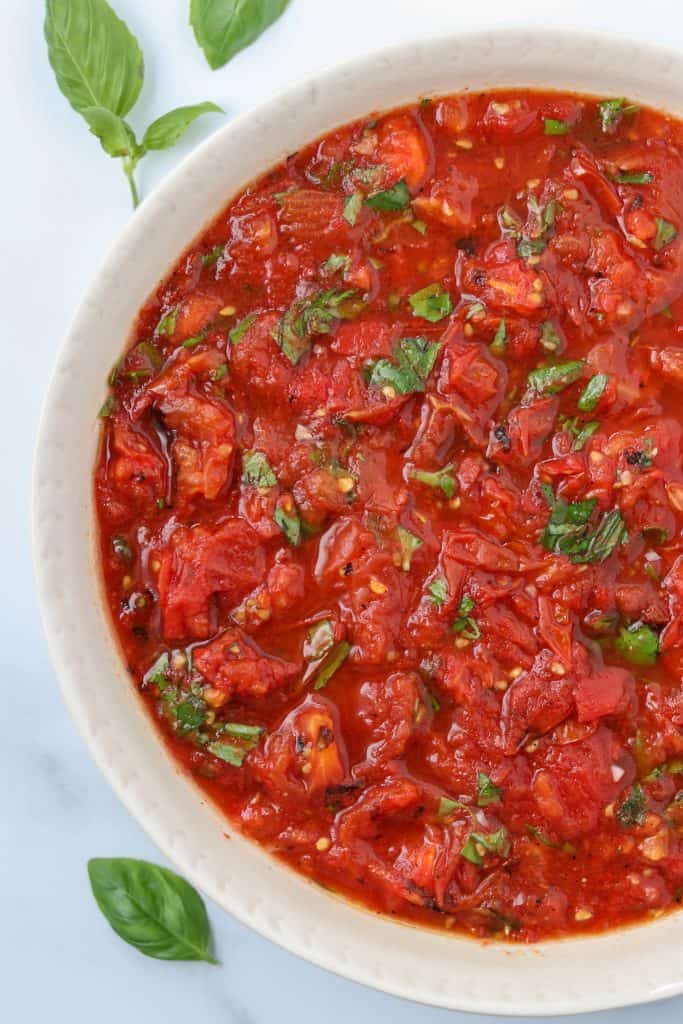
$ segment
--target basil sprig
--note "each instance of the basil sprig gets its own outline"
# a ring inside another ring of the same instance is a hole
[[[164,960],[192,960],[218,964],[211,952],[211,935],[205,907],[201,897],[191,885],[172,871],[146,861],[127,858],[93,858],[88,863],[88,872],[92,891],[99,908],[115,932],[125,941],[147,956]]]
[[[137,41],[124,22],[118,18],[106,0],[47,0],[44,29],[49,59],[61,91],[71,105],[84,119],[108,155],[121,159],[135,207],[139,200],[135,176],[136,165],[150,150],[163,150],[173,146],[191,123],[204,113],[224,111],[215,104],[208,102],[175,108],[149,125],[140,143],[125,118],[137,101],[144,79],[143,56]]]
[[[280,17],[289,4],[289,0],[209,0],[191,0],[190,20],[197,42],[203,51],[210,66],[214,70],[223,66],[237,53],[251,44],[273,23]]]

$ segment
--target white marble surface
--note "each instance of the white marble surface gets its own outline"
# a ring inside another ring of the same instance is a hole
[[[161,859],[148,839],[118,803],[89,758],[61,702],[38,621],[31,574],[28,514],[32,447],[40,405],[57,345],[81,290],[131,210],[121,169],[104,155],[56,89],[41,36],[43,0],[0,0],[3,67],[0,80],[2,233],[0,283],[4,390],[0,408],[2,617],[0,621],[0,770],[4,785],[0,827],[0,876],[3,882],[0,954],[4,1019],[16,1024],[49,1020],[59,1024],[119,1024],[120,1020],[238,1024],[294,1023],[305,1017],[340,1024],[354,1018],[364,1023],[384,1014],[398,1024],[465,1020],[465,1015],[418,1007],[364,989],[311,967],[255,936],[213,906],[209,906],[221,968],[146,960],[114,937],[96,909],[88,890],[84,863],[92,855],[121,854]],[[288,82],[324,65],[383,45],[437,32],[504,24],[582,27],[683,47],[683,16],[676,0],[651,0],[645,5],[617,0],[516,0],[484,0],[468,5],[455,0],[294,0],[286,16],[261,41],[219,72],[209,72],[186,23],[189,0],[115,0],[115,6],[138,36],[146,57],[147,81],[133,121],[138,128],[171,106],[208,98],[222,104],[230,116],[258,102]],[[598,1024],[674,1024],[683,1014],[683,1000],[594,1015]],[[144,194],[211,126],[208,119],[191,129],[185,142],[170,153],[151,156],[140,169],[140,185]]]

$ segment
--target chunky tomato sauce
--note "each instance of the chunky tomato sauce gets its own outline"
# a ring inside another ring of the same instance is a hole
[[[290,157],[237,197],[182,258],[140,314],[132,342],[111,376],[95,479],[106,595],[131,675],[179,761],[238,828],[317,881],[374,908],[427,924],[524,941],[601,929],[659,914],[679,902],[683,891],[683,478],[681,436],[683,389],[682,300],[683,130],[679,122],[625,101],[520,92],[438,98],[345,126]]]

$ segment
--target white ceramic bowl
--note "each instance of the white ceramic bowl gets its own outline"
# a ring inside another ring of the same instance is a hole
[[[617,933],[521,948],[424,930],[379,917],[336,898],[278,863],[241,836],[225,839],[226,823],[172,763],[136,695],[113,640],[98,583],[91,478],[99,429],[96,413],[104,397],[106,374],[122,349],[138,309],[173,261],[236,192],[288,153],[340,123],[429,94],[507,86],[541,86],[632,98],[683,115],[683,58],[629,43],[567,33],[501,31],[417,43],[369,56],[318,75],[226,125],[185,160],[142,205],[118,239],[80,305],[59,356],[44,411],[36,455],[34,501],[34,554],[39,596],[52,658],[69,708],[93,756],[123,802],[176,867],[221,906],[268,938],[318,965],[390,993],[449,1008],[512,1015],[574,1013],[663,998],[683,991],[683,915],[674,915]]]

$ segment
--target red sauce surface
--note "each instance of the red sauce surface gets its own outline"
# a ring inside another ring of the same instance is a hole
[[[308,876],[382,911],[428,924],[524,941],[610,927],[665,911],[680,901],[683,882],[683,607],[681,409],[683,398],[682,284],[683,136],[680,122],[621,101],[516,91],[430,100],[342,127],[289,158],[239,195],[186,253],[141,312],[128,350],[112,374],[95,480],[106,596],[130,672],[178,760],[238,827]]]

